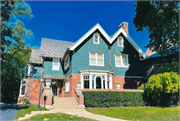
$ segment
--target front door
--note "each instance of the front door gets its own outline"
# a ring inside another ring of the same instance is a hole
[[[53,80],[52,83],[52,87],[53,95],[56,96],[57,96],[57,93],[58,89],[57,91],[58,85],[58,81],[57,80]]]

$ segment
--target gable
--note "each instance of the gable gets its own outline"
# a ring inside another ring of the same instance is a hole
[[[121,33],[122,33],[131,44],[141,56],[145,57],[145,55],[141,49],[139,47],[132,39],[125,31],[123,28],[121,28],[111,37],[107,34],[101,26],[97,23],[94,27],[93,27],[84,35],[72,46],[68,49],[72,51],[75,49],[75,48],[79,46],[82,42],[86,40],[86,38],[87,38],[98,29],[100,32],[111,45]]]

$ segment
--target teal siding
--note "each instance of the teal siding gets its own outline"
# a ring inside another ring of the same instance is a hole
[[[108,46],[107,44],[103,39],[102,35],[100,35],[100,44],[93,44],[93,34],[83,42],[80,46],[80,47],[77,48],[75,53],[72,56],[72,74],[79,74],[79,70],[92,69],[108,70],[112,71],[110,66],[109,63],[109,55]],[[102,52],[104,53],[104,67],[98,66],[89,66],[89,51],[93,51]]]
[[[60,62],[59,70],[52,70],[53,59],[45,59],[44,62],[44,70],[43,75],[47,75],[58,76],[64,76],[61,64]]]
[[[119,48],[118,43],[117,39],[116,39],[111,48],[111,62],[115,72],[116,77],[117,76],[142,76],[142,67],[141,60],[140,60],[138,52],[136,51],[134,47],[130,44],[128,40],[125,39],[125,37],[123,37],[124,39],[124,47],[120,47]],[[128,58],[129,68],[117,67],[115,67],[115,55],[114,55],[115,53],[124,54],[128,54]],[[122,34],[121,36],[123,36]]]
[[[33,76],[36,75],[37,76],[41,76],[42,68],[42,66],[34,66],[33,71]]]

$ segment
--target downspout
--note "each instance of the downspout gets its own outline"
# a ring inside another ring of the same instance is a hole
[[[114,74],[113,77],[113,88],[115,88],[115,73],[113,68],[111,64],[111,46],[108,46],[109,54],[109,63],[112,70]]]

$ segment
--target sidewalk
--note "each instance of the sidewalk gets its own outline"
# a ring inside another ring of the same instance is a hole
[[[83,117],[93,119],[100,121],[125,121],[125,120],[114,118],[103,116],[95,114],[93,114],[89,112],[84,109],[60,109],[62,110],[58,110],[42,111],[32,111],[31,114],[26,114],[25,117],[21,118],[18,119],[21,120],[27,119],[35,115],[40,114],[56,113],[64,113],[72,115],[76,115],[80,117]]]

